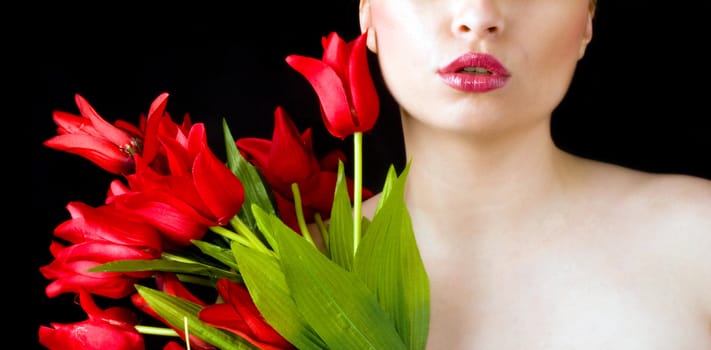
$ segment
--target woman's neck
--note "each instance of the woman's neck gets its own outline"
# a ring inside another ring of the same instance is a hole
[[[448,225],[453,229],[464,227],[500,225],[505,222],[515,223],[533,214],[536,209],[555,202],[574,184],[571,165],[577,159],[561,151],[554,144],[551,138],[548,124],[542,122],[523,129],[502,131],[495,134],[453,132],[429,128],[416,122],[408,122],[403,125],[408,161],[412,163],[407,180],[408,188],[406,198],[411,213],[438,225]]]

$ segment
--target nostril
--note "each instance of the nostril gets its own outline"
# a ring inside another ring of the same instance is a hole
[[[469,26],[465,25],[460,25],[459,28],[459,32],[466,33],[470,32],[471,30],[471,28]]]
[[[497,25],[483,26],[474,26],[467,24],[461,24],[454,27],[456,32],[460,34],[466,34],[468,35],[473,34],[478,36],[481,35],[496,35],[500,32],[501,28]]]

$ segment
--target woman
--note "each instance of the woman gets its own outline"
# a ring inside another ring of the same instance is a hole
[[[360,0],[360,30],[368,32],[368,48],[376,54],[385,83],[399,105],[407,158],[411,162],[406,199],[420,248],[431,282],[431,328],[428,349],[711,349],[711,245],[711,181],[684,175],[652,174],[586,159],[565,152],[555,146],[550,133],[551,114],[567,92],[578,61],[582,58],[593,35],[594,0],[482,0],[458,1]],[[377,196],[366,204],[365,215],[373,211]]]

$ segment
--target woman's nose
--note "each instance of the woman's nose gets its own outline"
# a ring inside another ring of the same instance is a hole
[[[493,0],[466,0],[461,2],[455,7],[451,27],[451,29],[454,35],[470,40],[483,39],[489,37],[498,35],[504,28],[504,20],[497,1]],[[564,2],[570,0],[560,0]]]

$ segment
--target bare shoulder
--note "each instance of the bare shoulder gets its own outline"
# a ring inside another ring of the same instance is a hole
[[[661,218],[659,224],[666,229],[660,232],[662,242],[669,244],[669,254],[678,264],[678,274],[687,276],[691,284],[690,291],[695,291],[701,305],[707,312],[707,319],[711,328],[711,181],[701,178],[682,175],[652,175],[651,180],[640,189],[650,200],[650,215],[657,215]]]
[[[700,307],[706,310],[711,327],[711,180],[693,176],[674,174],[655,174],[611,166],[607,171],[617,183],[624,194],[619,198],[621,202],[626,204],[636,221],[635,226],[643,228],[637,234],[646,240],[645,247],[653,247],[659,259],[655,264],[659,270],[663,269],[686,283],[687,289],[693,298],[697,298]]]
[[[693,176],[674,174],[643,174],[639,175],[639,184],[635,190],[640,198],[640,205],[644,205],[649,211],[649,215],[657,215],[661,223],[666,223],[678,229],[683,229],[698,236],[696,237],[711,242],[711,180]]]
[[[596,162],[592,161],[584,168],[590,175],[592,188],[607,200],[613,200],[628,204],[630,210],[639,211],[639,215],[648,215],[648,219],[660,224],[667,222],[676,226],[681,225],[688,229],[698,232],[704,236],[711,236],[711,190],[711,180],[699,177],[680,174],[661,174],[645,172],[610,164]]]

